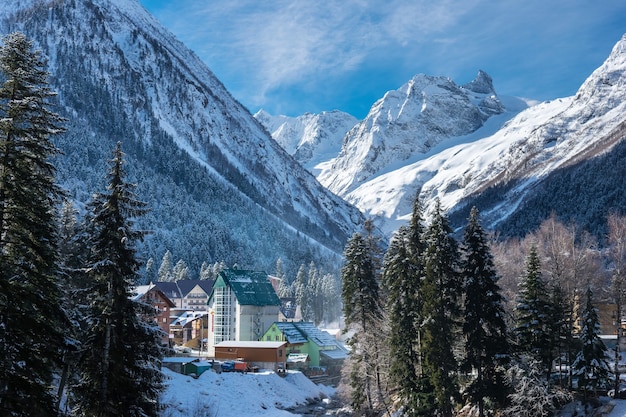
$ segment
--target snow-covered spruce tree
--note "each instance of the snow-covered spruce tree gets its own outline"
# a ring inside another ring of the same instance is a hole
[[[542,277],[541,268],[536,246],[532,245],[527,259],[525,274],[522,279],[515,309],[516,327],[514,331],[517,341],[517,351],[523,354],[528,354],[541,363],[548,379],[552,365],[552,352],[550,316],[552,309],[549,299],[549,295]]]
[[[387,297],[386,308],[390,325],[389,347],[390,351],[390,377],[398,396],[399,404],[406,416],[432,415],[434,400],[427,398],[432,395],[432,388],[426,381],[422,368],[420,347],[421,317],[422,303],[420,289],[424,272],[422,258],[425,245],[423,241],[424,231],[421,206],[417,197],[409,226],[402,226],[393,237],[384,259],[383,282]]]
[[[596,389],[604,385],[609,381],[610,369],[606,359],[607,351],[603,341],[599,336],[600,328],[597,310],[593,303],[593,292],[589,285],[586,292],[586,302],[582,314],[582,326],[579,338],[580,342],[580,350],[577,354],[572,366],[574,375],[578,377],[578,388],[583,390],[585,399],[587,398],[588,391],[595,392]]]
[[[386,312],[389,316],[390,330],[389,341],[390,367],[389,371],[391,380],[397,393],[399,406],[402,407],[405,416],[432,415],[432,409],[423,415],[424,408],[422,402],[423,386],[420,352],[420,287],[421,269],[413,263],[408,250],[408,228],[403,226],[398,231],[391,240],[384,262],[383,284],[387,294]]]
[[[309,287],[309,281],[305,265],[303,263],[299,268],[296,278],[293,284],[297,304],[300,308],[302,320],[307,321],[313,321],[312,292]]]
[[[480,417],[485,416],[485,398],[489,398],[497,404],[503,405],[507,397],[504,370],[504,365],[509,352],[503,299],[497,282],[498,278],[485,234],[480,223],[478,210],[474,207],[470,213],[469,221],[464,233],[462,248],[463,253],[462,268],[464,299],[462,332],[464,337],[464,356],[461,369],[467,372],[475,371],[475,377],[468,386],[467,391],[472,402],[478,405]]]
[[[58,230],[58,248],[60,272],[64,283],[64,295],[62,304],[69,317],[69,324],[65,329],[65,335],[69,343],[63,353],[63,367],[58,384],[58,397],[59,405],[66,394],[66,388],[71,385],[70,381],[75,375],[75,370],[79,355],[79,340],[85,325],[83,307],[88,303],[89,297],[85,290],[87,279],[87,275],[84,268],[88,254],[86,242],[88,239],[78,222],[78,212],[70,200],[65,200],[62,206]]]
[[[460,257],[457,243],[453,237],[448,221],[437,201],[432,221],[425,233],[426,249],[424,256],[424,279],[421,287],[423,300],[422,311],[424,322],[424,332],[421,345],[424,361],[424,374],[429,376],[434,391],[437,410],[435,415],[446,417],[452,416],[455,401],[459,400],[459,393],[457,377],[458,365],[454,350],[459,344],[459,305],[461,292]]]
[[[33,51],[33,42],[21,33],[13,33],[3,37],[0,49],[0,354],[0,416],[50,416],[56,414],[54,397],[51,391],[53,375],[60,361],[60,356],[65,344],[64,329],[66,317],[61,307],[62,292],[58,279],[55,210],[55,205],[60,202],[61,193],[54,181],[54,168],[48,160],[59,152],[49,138],[61,131],[62,119],[51,110],[50,98],[56,94],[48,87],[48,76],[40,51]]]
[[[173,264],[172,255],[170,251],[166,250],[161,262],[158,272],[157,278],[159,282],[174,282],[175,280],[173,272]]]
[[[512,391],[509,395],[509,405],[502,413],[503,416],[519,417],[547,417],[554,416],[556,411],[564,405],[572,400],[572,396],[570,392],[557,386],[551,386],[544,376],[543,365],[530,356],[526,355],[521,357],[521,360],[512,365],[507,371],[508,385],[512,387]]]
[[[135,301],[131,298],[131,290],[139,268],[135,246],[143,234],[133,229],[133,218],[144,213],[146,205],[135,198],[132,184],[126,182],[121,147],[118,142],[110,167],[108,192],[96,195],[91,205],[93,232],[88,272],[91,279],[91,300],[87,320],[89,326],[82,345],[82,355],[79,365],[79,381],[72,389],[73,414],[82,417],[111,417],[126,416],[130,417],[157,416],[159,409],[158,399],[162,387],[160,331],[153,319],[154,313],[151,307]]]
[[[337,320],[341,316],[340,287],[337,275],[328,273],[322,277],[323,310],[323,319],[325,323],[330,323]]]
[[[370,346],[374,345],[373,340],[378,337],[377,330],[382,317],[379,295],[379,286],[374,266],[372,255],[365,240],[361,234],[355,233],[348,242],[344,251],[345,261],[341,271],[343,307],[346,329],[355,332],[348,342],[352,349],[350,367],[351,404],[356,412],[366,415],[372,415],[375,410],[374,382],[371,376],[375,374],[375,357],[370,350]]]

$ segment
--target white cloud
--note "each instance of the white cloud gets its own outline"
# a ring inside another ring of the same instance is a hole
[[[353,0],[332,0],[321,2],[306,0],[277,0],[270,2],[231,0],[227,2],[177,2],[158,15],[181,39],[199,54],[221,78],[231,71],[246,75],[246,79],[240,78],[238,89],[246,89],[246,95],[255,97],[256,104],[261,104],[267,92],[286,86],[305,83],[324,74],[340,75],[353,70],[367,60],[375,61],[383,59],[375,52],[405,46],[410,43],[423,42],[428,35],[442,32],[457,21],[472,6],[469,1],[449,0],[440,2],[403,0],[379,1]]]

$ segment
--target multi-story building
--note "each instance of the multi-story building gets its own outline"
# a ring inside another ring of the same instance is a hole
[[[274,289],[267,274],[259,271],[225,269],[220,273],[215,281],[208,301],[209,313],[209,332],[208,336],[209,352],[214,351],[214,346],[223,341],[258,341],[272,324],[277,321],[281,302]]]

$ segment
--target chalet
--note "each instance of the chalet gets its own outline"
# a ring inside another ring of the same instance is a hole
[[[348,350],[334,337],[327,332],[319,329],[312,322],[274,322],[260,340],[267,341],[283,341],[287,342],[287,352],[288,358],[293,358],[294,367],[300,368],[302,364],[294,365],[298,362],[304,361],[309,367],[323,367],[329,369],[336,370],[340,368],[343,361],[348,355]]]
[[[170,316],[172,308],[176,305],[168,298],[166,294],[153,284],[136,287],[133,292],[133,300],[145,303],[151,305],[155,310],[157,315],[156,315],[155,320],[163,332],[162,344],[169,345],[170,325]]]
[[[208,337],[209,355],[215,346],[224,341],[258,341],[267,330],[278,318],[281,303],[266,273],[257,271],[230,269],[224,269],[216,279],[209,297],[208,304],[210,316],[209,332]]]
[[[153,284],[167,295],[175,304],[176,308],[183,311],[194,310],[206,310],[208,297],[212,290],[213,284],[213,280],[181,280],[174,282],[157,282]]]

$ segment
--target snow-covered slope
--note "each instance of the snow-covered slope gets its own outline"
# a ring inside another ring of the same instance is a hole
[[[273,116],[261,109],[253,116],[258,120],[268,129],[274,139],[290,154],[307,169],[315,175],[319,174],[320,169],[318,166],[335,157],[341,149],[343,140],[347,132],[358,123],[358,119],[344,112],[338,111],[324,112],[317,114],[307,113],[299,117]]]
[[[203,372],[198,379],[176,373],[164,367],[166,388],[162,396],[162,402],[165,407],[164,415],[172,417],[184,417],[200,415],[221,416],[243,416],[288,417],[295,415],[287,409],[305,405],[315,400],[329,399],[336,391],[332,388],[315,384],[300,372],[288,372],[287,377],[281,377],[272,371],[263,370],[258,373],[241,374],[237,373],[227,373],[217,374],[212,371]]]
[[[105,164],[116,141],[121,140],[127,156],[130,174],[137,179],[139,197],[148,201],[152,210],[143,226],[154,231],[146,245],[147,253],[158,262],[167,248],[197,270],[201,262],[225,261],[249,267],[269,269],[279,257],[295,266],[312,261],[327,262],[340,256],[346,240],[362,220],[360,212],[327,190],[276,143],[246,109],[237,102],[204,64],[169,32],[135,0],[20,0],[0,3],[0,33],[20,30],[30,37],[49,59],[52,87],[59,92],[59,111],[68,118],[68,131],[57,143],[66,155],[56,162],[60,181],[80,203],[101,187]]]

